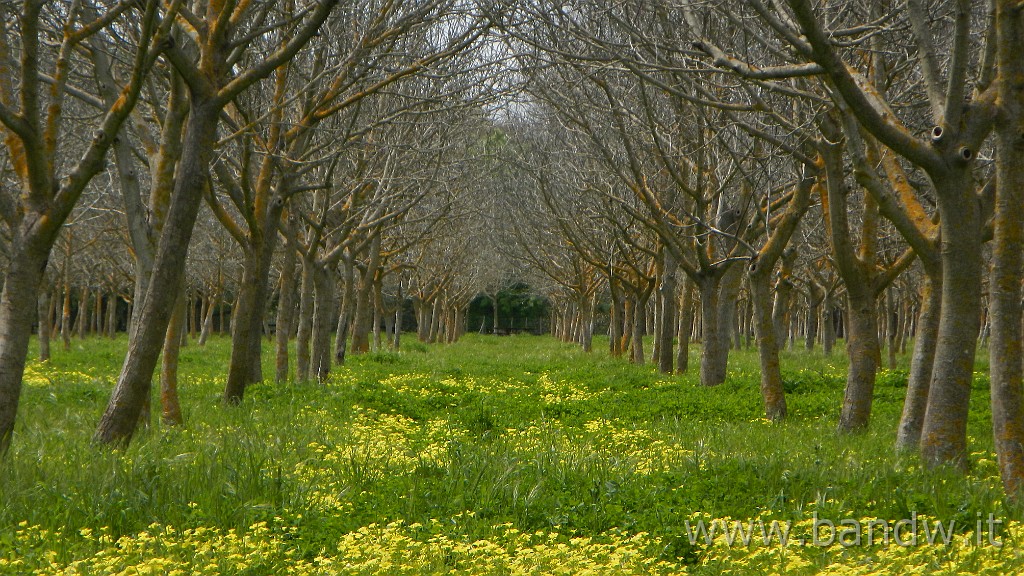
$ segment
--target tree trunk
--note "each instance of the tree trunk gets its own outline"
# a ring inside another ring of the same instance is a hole
[[[781,277],[777,283],[775,299],[772,316],[773,322],[775,329],[777,342],[785,343],[789,335],[789,322],[791,302],[791,296],[793,289],[792,281],[787,277]]]
[[[355,311],[353,323],[352,346],[353,353],[360,354],[369,351],[372,322],[374,314],[373,297],[373,290],[381,260],[381,236],[378,231],[372,238],[369,245],[366,268],[361,275],[355,301]],[[438,336],[437,327],[432,326],[431,337],[432,343]],[[435,321],[439,321],[441,309],[434,307]]]
[[[79,340],[84,339],[87,330],[89,317],[90,317],[89,310],[90,293],[88,288],[81,288],[79,292],[78,307],[77,312],[75,317],[74,330],[76,336]]]
[[[107,336],[113,340],[116,336],[118,318],[117,313],[119,298],[117,294],[112,291],[108,296],[106,314],[107,312],[106,328]]]
[[[183,296],[185,300],[185,311],[184,316],[179,333],[179,346],[183,348],[187,347],[189,342],[189,332],[193,323],[192,315],[194,310],[193,305],[194,300],[191,293],[187,289],[183,291]]]
[[[35,246],[16,238],[10,243],[11,255],[4,279],[4,286],[0,298],[0,454],[5,454],[9,447],[14,428],[33,321],[37,314],[37,294],[46,265],[48,249],[46,244]]]
[[[832,297],[831,293],[827,293],[824,298],[823,302],[822,319],[822,345],[824,356],[831,356],[832,350],[836,340],[834,316],[835,303]]]
[[[315,375],[318,382],[325,383],[330,373],[332,360],[331,349],[331,326],[336,312],[335,293],[335,283],[330,272],[327,268],[318,265],[314,271],[315,294],[312,329],[311,348],[311,373]]]
[[[772,310],[770,282],[771,269],[766,266],[766,270],[755,269],[748,276],[748,283],[753,310],[755,331],[761,370],[761,381],[760,385],[766,416],[769,420],[776,421],[784,419],[787,414],[787,407],[782,380],[776,327],[774,321]]]
[[[283,260],[281,273],[278,306],[276,317],[275,350],[275,382],[282,385],[288,381],[289,371],[289,342],[292,329],[293,313],[296,289],[296,252],[292,246],[286,246]]]
[[[187,311],[184,295],[180,295],[176,302],[174,312],[168,324],[163,348],[160,384],[161,414],[161,422],[166,425],[179,425],[184,424],[178,394],[178,362],[180,350],[181,334]]]
[[[352,343],[351,349],[354,354],[362,354],[370,351],[370,338],[369,333],[372,329],[372,324],[369,319],[372,315],[371,295],[360,289],[354,289],[354,274],[347,274],[343,290],[341,309],[339,313],[335,344],[336,348],[335,358],[336,364],[341,365],[344,361],[350,334]]]
[[[232,324],[232,345],[227,380],[222,400],[232,405],[242,401],[246,386],[262,381],[262,330],[269,290],[269,279],[277,234],[277,225],[283,203],[274,202],[268,211],[264,225],[261,229],[265,231],[265,235],[250,233],[249,246],[243,247],[244,253],[242,279],[234,311],[235,320]]]
[[[50,358],[50,331],[51,327],[48,316],[50,308],[50,292],[47,286],[39,292],[39,297],[37,305],[39,353],[39,358],[40,362],[47,362]]]
[[[684,276],[681,281],[679,318],[677,332],[678,343],[676,361],[676,374],[682,374],[688,370],[689,361],[689,344],[694,322],[693,283],[688,277]]]
[[[441,323],[441,314],[443,299],[440,294],[434,299],[431,307],[430,324],[428,335],[428,343],[434,343],[437,341],[438,334]]]
[[[183,142],[183,152],[177,168],[174,191],[169,212],[161,234],[151,280],[132,328],[128,352],[116,387],[96,432],[96,440],[104,443],[127,444],[135,431],[143,405],[150,392],[152,378],[177,293],[167,287],[183,287],[184,266],[204,187],[207,182],[220,107],[211,105],[194,94]]]
[[[624,296],[622,303],[623,312],[621,316],[622,323],[620,340],[619,344],[619,348],[622,354],[625,354],[630,348],[633,335],[632,327],[633,323],[633,317],[636,312],[636,303],[632,296]]]
[[[588,295],[580,299],[580,330],[581,334],[580,341],[583,351],[588,353],[592,351],[593,324],[594,306],[594,300],[593,295]]]
[[[1000,76],[999,95],[1002,106],[1000,121],[996,126],[997,146],[997,178],[993,256],[990,287],[991,324],[990,349],[991,399],[995,445],[1004,489],[1010,500],[1019,502],[1024,491],[1024,386],[1022,334],[1021,279],[1024,272],[1021,249],[1024,244],[1024,216],[1021,211],[1024,200],[1024,140],[1024,66],[1021,62],[1020,50],[1024,45],[1024,32],[1018,3],[1002,0],[997,3],[997,29]]]
[[[935,182],[938,191],[942,248],[942,283],[941,312],[932,377],[921,442],[922,455],[928,467],[951,464],[962,469],[966,467],[967,443],[967,419],[976,345],[980,322],[981,303],[982,253],[980,207],[972,188],[969,169],[950,170],[949,177]]]
[[[938,328],[941,309],[941,289],[937,286],[941,281],[941,274],[936,271],[934,278],[926,274],[922,294],[922,305],[919,315],[918,326],[911,363],[911,367],[905,401],[897,434],[896,447],[900,450],[916,450],[920,447],[921,432],[926,409],[933,365]]]
[[[725,336],[720,329],[719,313],[721,308],[719,302],[721,279],[720,274],[708,274],[698,280],[698,289],[700,294],[702,334],[701,384],[707,386],[717,386],[725,381],[728,352]],[[723,356],[726,360],[722,361]]]
[[[385,311],[383,318],[385,335],[389,349],[395,350],[395,338],[396,334],[395,330],[396,314],[392,311]]]
[[[198,342],[198,346],[205,346],[213,329],[213,320],[215,312],[220,300],[220,288],[218,288],[214,294],[205,298],[205,310],[202,327]]]
[[[262,345],[261,338],[271,290],[270,277],[275,249],[277,244],[278,230],[285,203],[283,196],[276,196],[268,205],[260,225],[252,226],[248,237],[249,245],[243,248],[245,254],[240,292],[235,311],[236,322],[232,325],[232,353],[223,400],[229,403],[240,403],[247,385],[263,381],[262,364]],[[279,186],[283,189],[288,189],[287,176]]]
[[[187,299],[187,308],[186,312],[187,318],[187,330],[186,335],[187,337],[183,338],[183,343],[187,344],[189,337],[194,339],[198,337],[198,326],[202,318],[201,310],[198,308],[202,301],[195,294],[190,292]]]
[[[394,327],[393,348],[396,351],[400,350],[402,329],[403,311],[403,300],[400,290],[398,299],[399,303],[395,315]]]
[[[733,314],[732,331],[733,338],[732,349],[739,350],[742,348],[743,318],[742,318],[745,312],[745,301],[735,301],[733,306],[734,310]]]
[[[93,300],[94,304],[93,308],[93,312],[89,329],[89,333],[93,335],[100,334],[102,329],[102,321],[103,317],[102,310],[102,305],[103,299],[101,290],[97,289],[93,296]]]
[[[821,304],[824,298],[824,290],[812,282],[808,286],[808,308],[806,318],[806,331],[805,348],[809,351],[813,351],[818,337],[819,329],[819,320],[821,313]]]
[[[466,306],[457,306],[455,312],[455,321],[456,325],[455,334],[455,341],[458,341],[464,333],[466,318]]]
[[[493,334],[499,334],[499,321],[498,298],[498,293],[496,292],[493,297],[491,297],[493,320]]]
[[[886,341],[888,365],[890,369],[895,369],[897,360],[897,336],[899,317],[893,295],[893,291],[891,288],[886,291],[885,299],[886,319]]]
[[[617,283],[614,279],[609,279],[609,287],[611,294],[611,300],[609,314],[609,352],[612,357],[620,357],[623,352],[621,348],[623,326],[624,306]]]
[[[719,384],[725,381],[727,370],[731,337],[736,309],[735,304],[742,281],[744,267],[732,264],[721,275],[719,284],[718,305],[717,315],[714,316],[716,325],[715,330],[719,341],[720,353],[713,357],[717,365],[713,369]]]
[[[676,289],[676,272],[679,265],[669,251],[665,249],[664,258],[664,268],[658,291],[658,297],[660,301],[660,314],[658,320],[659,325],[657,331],[659,340],[658,347],[658,367],[660,372],[664,374],[671,374],[673,370],[673,342],[675,319]]]
[[[343,365],[346,359],[349,338],[352,328],[353,309],[359,307],[355,301],[357,297],[355,267],[352,255],[346,254],[342,260],[341,270],[342,274],[341,285],[342,293],[334,343],[334,361],[336,365]]]
[[[60,332],[64,351],[70,350],[71,346],[71,333],[72,329],[71,316],[71,289],[69,283],[65,281],[63,296],[63,300]]]
[[[313,259],[304,256],[302,260],[301,271],[299,314],[299,320],[297,328],[296,345],[296,381],[305,383],[310,377],[310,346],[314,306],[314,293],[315,289],[314,272],[316,264]]]
[[[379,284],[375,283],[375,287],[373,291],[373,296],[374,302],[372,319],[373,325],[372,329],[373,339],[373,351],[379,351],[382,349],[381,334],[380,328],[381,322],[381,309],[383,305],[381,297]],[[453,329],[452,342],[454,339],[454,331]]]
[[[631,349],[632,353],[631,358],[632,362],[638,365],[642,365],[645,361],[643,343],[643,338],[646,326],[646,310],[650,292],[646,290],[645,294],[637,298],[633,315]]]
[[[650,300],[649,308],[654,310],[648,317],[648,333],[654,335],[652,349],[651,362],[657,367],[660,363],[660,352],[659,348],[661,340],[661,335],[659,331],[662,324],[660,320],[662,313],[660,301],[660,296],[657,292],[657,287],[660,287],[661,280],[660,274],[655,276],[655,285],[654,296]]]
[[[873,397],[873,391],[879,355],[879,347],[877,327],[877,309],[875,299],[869,295],[859,295],[849,294],[849,312],[850,322],[847,334],[847,350],[850,363],[839,426],[840,432],[854,432],[866,428],[869,422]]]

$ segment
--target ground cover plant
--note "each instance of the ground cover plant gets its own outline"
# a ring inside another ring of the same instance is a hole
[[[846,359],[803,352],[784,355],[790,419],[773,424],[762,417],[754,352],[735,352],[726,384],[708,389],[691,374],[672,376],[540,336],[468,336],[454,345],[411,346],[403,352],[359,355],[321,384],[257,385],[241,406],[225,407],[219,398],[229,341],[219,338],[182,350],[182,395],[187,425],[181,428],[153,426],[128,448],[114,452],[91,444],[90,433],[112,384],[125,340],[89,339],[28,368],[19,437],[0,473],[0,572],[51,574],[266,574],[287,572],[317,574],[718,573],[1012,573],[1023,567],[1020,514],[1004,504],[990,439],[984,366],[976,373],[971,419],[971,473],[923,472],[917,455],[895,455],[892,445],[906,382],[905,371],[880,374],[871,428],[857,435],[835,433]],[[873,519],[908,522],[887,545],[867,532]],[[936,521],[956,533],[948,544],[935,536]],[[859,521],[859,536],[847,530]]]

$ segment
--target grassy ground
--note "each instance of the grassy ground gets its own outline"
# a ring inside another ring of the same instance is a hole
[[[218,404],[229,350],[226,338],[183,350],[181,393],[187,425],[183,429],[152,428],[122,452],[94,447],[89,441],[120,365],[125,341],[86,340],[44,365],[30,363],[12,452],[0,466],[0,573],[214,573],[229,574],[556,573],[848,573],[943,572],[1010,573],[1024,569],[1021,512],[1007,509],[1001,497],[992,447],[984,366],[976,376],[971,411],[971,473],[965,477],[949,471],[924,473],[915,457],[894,455],[892,445],[906,382],[905,371],[884,371],[878,377],[872,425],[863,435],[839,436],[834,431],[845,375],[842,354],[783,353],[791,418],[778,426],[762,419],[755,352],[733,352],[728,381],[717,388],[701,388],[694,374],[667,377],[598,352],[589,355],[545,337],[469,337],[455,346],[425,346],[408,340],[404,352],[356,356],[325,385],[255,385],[239,408]],[[920,535],[914,545],[867,543],[870,520],[906,521],[900,543]],[[732,529],[756,530],[749,546],[720,533],[708,542],[695,531],[699,521]],[[787,546],[764,542],[757,521],[791,529]],[[935,520],[954,527],[954,543],[927,545]],[[828,546],[829,529],[814,530],[814,519],[856,527]],[[991,516],[1004,522],[993,547],[976,527]]]

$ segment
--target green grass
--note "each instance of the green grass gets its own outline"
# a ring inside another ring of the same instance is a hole
[[[755,351],[733,351],[727,383],[710,389],[697,384],[698,347],[691,349],[691,373],[672,377],[608,356],[599,337],[592,355],[545,337],[470,335],[456,345],[409,346],[407,350],[352,356],[327,384],[255,385],[239,407],[219,404],[229,350],[226,338],[213,338],[206,347],[186,346],[180,361],[184,429],[153,426],[120,452],[92,445],[90,437],[107,400],[122,359],[125,339],[76,341],[69,352],[57,350],[48,366],[32,365],[24,392],[12,451],[0,465],[0,557],[46,572],[107,552],[123,536],[134,537],[152,525],[245,532],[262,521],[275,528],[288,557],[245,568],[255,575],[318,559],[363,527],[397,522],[425,526],[414,537],[424,542],[440,533],[463,543],[497,537],[510,527],[523,533],[549,532],[563,539],[645,533],[657,540],[645,553],[658,559],[716,573],[708,551],[688,544],[684,521],[697,514],[712,518],[804,520],[812,516],[903,519],[915,513],[972,526],[978,515],[1020,519],[1020,512],[1004,505],[993,460],[986,374],[978,373],[972,396],[970,427],[973,470],[966,477],[951,471],[924,472],[915,457],[894,454],[892,447],[906,384],[906,369],[879,373],[871,426],[861,435],[839,435],[834,431],[845,377],[845,361],[840,350],[829,359],[818,353],[783,352],[783,363],[790,417],[780,425],[763,420]],[[815,570],[847,558],[842,551],[817,558]],[[273,374],[270,348],[264,353],[265,374]],[[141,561],[157,554],[151,551],[123,562]],[[436,569],[451,568],[445,555]],[[229,562],[216,571],[236,571]]]

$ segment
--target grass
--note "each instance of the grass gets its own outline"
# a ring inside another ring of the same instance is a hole
[[[981,367],[973,388],[970,423],[972,472],[965,476],[946,470],[923,472],[916,457],[894,454],[892,446],[906,383],[906,368],[879,374],[871,427],[860,435],[834,433],[845,376],[845,358],[801,351],[782,354],[790,419],[775,425],[763,420],[755,352],[733,351],[727,383],[711,389],[699,386],[695,373],[668,377],[599,352],[589,354],[546,337],[469,335],[457,345],[408,346],[406,350],[353,356],[325,385],[264,383],[250,388],[241,407],[219,404],[230,342],[222,338],[184,348],[180,362],[184,429],[153,426],[124,451],[108,451],[89,442],[120,366],[125,340],[85,340],[43,365],[30,363],[12,451],[0,466],[0,572],[29,573],[249,573],[550,573],[662,573],[887,572],[912,569],[1003,573],[1019,569],[1016,523],[1002,534],[1012,546],[764,547],[690,541],[695,519],[788,520],[805,533],[811,518],[905,519],[917,516],[954,522],[964,538],[989,513],[1010,523],[1022,517],[1003,502],[992,450],[986,373]],[[270,350],[264,353],[264,374],[272,374]]]

